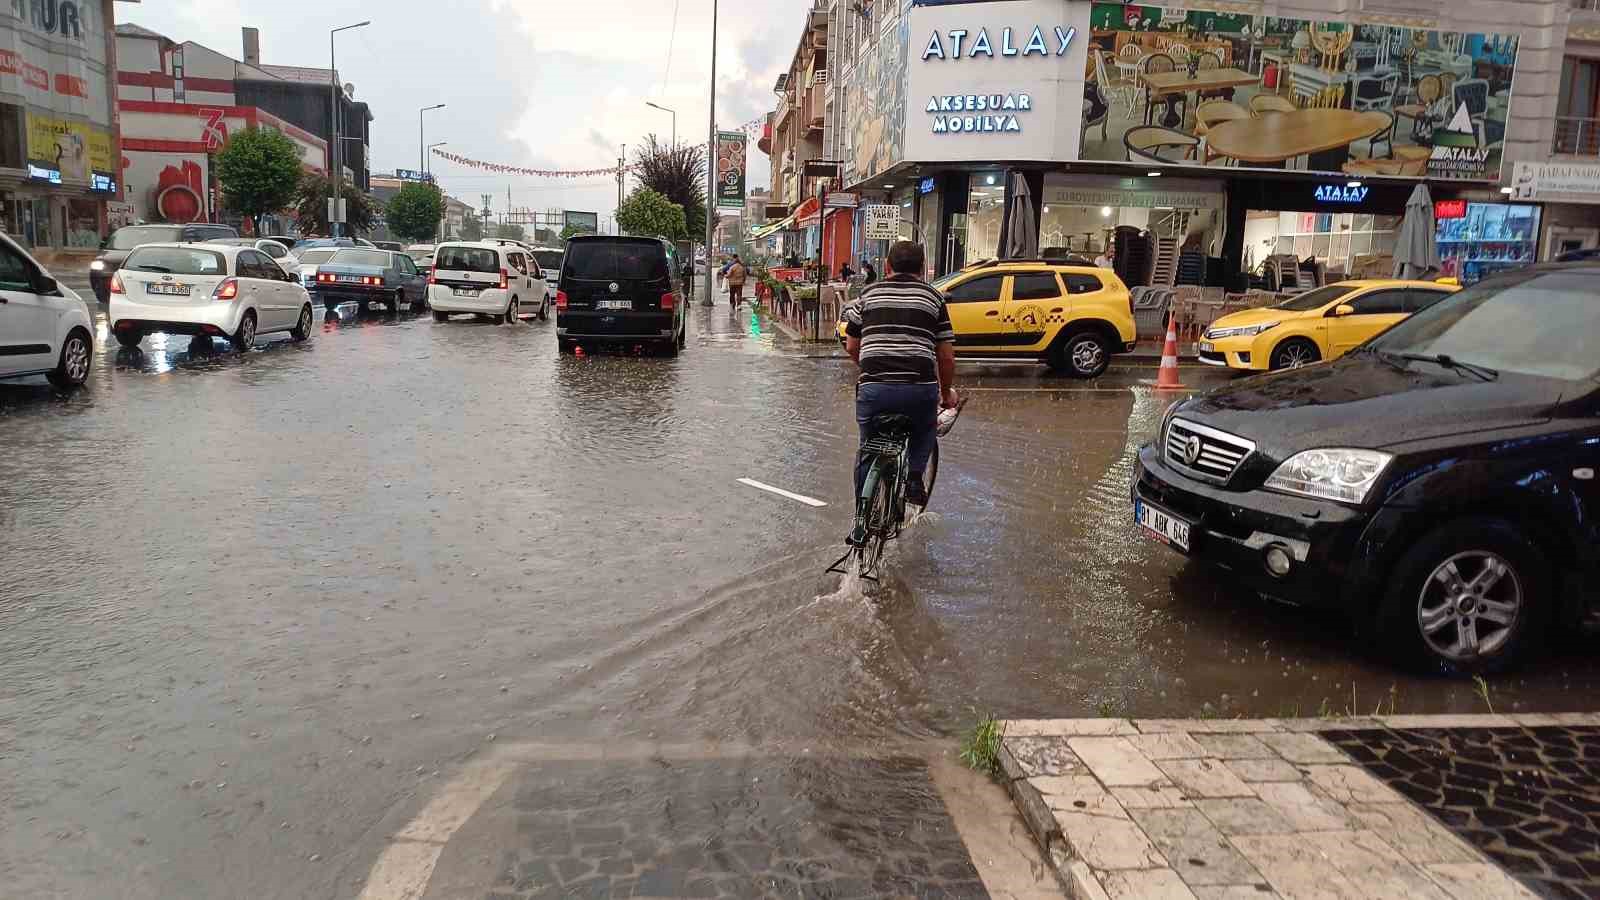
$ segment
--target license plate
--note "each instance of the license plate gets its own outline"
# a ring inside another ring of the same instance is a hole
[[[336,281],[343,283],[360,283],[361,279],[360,276],[348,275],[336,275]]]
[[[1215,348],[1214,344],[1207,342],[1201,342],[1199,346],[1200,352],[1214,352]]]
[[[632,300],[601,300],[596,303],[596,308],[602,310],[632,310]]]
[[[481,290],[477,289],[453,288],[453,295],[460,297],[469,297],[474,298],[481,296]]]
[[[1165,511],[1152,506],[1142,501],[1136,501],[1135,511],[1137,524],[1148,533],[1182,550],[1186,551],[1190,549],[1191,524]]]
[[[176,296],[189,296],[191,292],[191,286],[183,283],[147,283],[147,293],[152,294]]]

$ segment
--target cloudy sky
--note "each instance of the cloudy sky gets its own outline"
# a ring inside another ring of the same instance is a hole
[[[370,18],[372,25],[338,34],[338,69],[373,110],[373,172],[418,166],[418,108],[440,102],[448,107],[427,114],[427,139],[467,158],[545,169],[586,169],[614,165],[622,144],[633,146],[651,131],[668,140],[672,117],[644,105],[647,99],[676,110],[679,140],[705,139],[712,0],[280,0],[271,4],[233,0],[163,0],[139,5],[117,3],[118,19],[153,29],[175,40],[193,40],[239,59],[243,25],[261,29],[263,63],[326,67],[328,59],[327,29]],[[772,84],[791,61],[810,0],[723,0],[720,11],[718,121],[727,130],[757,118],[773,107]],[[433,167],[449,193],[478,205],[481,193],[494,194],[493,209],[505,209],[507,188],[516,207],[582,209],[610,215],[616,200],[615,181],[518,178],[484,174],[440,160]],[[751,147],[751,185],[767,184],[767,158]]]

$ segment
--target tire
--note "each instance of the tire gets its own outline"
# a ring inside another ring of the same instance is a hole
[[[562,355],[569,355],[573,354],[576,346],[575,342],[567,338],[558,337],[558,353]]]
[[[677,358],[680,354],[681,346],[678,339],[674,337],[665,344],[663,349],[665,354],[668,358]]]
[[[247,311],[242,319],[238,329],[233,335],[231,339],[237,351],[241,353],[249,352],[254,346],[256,335],[256,318],[253,311]]]
[[[294,342],[305,342],[310,336],[314,318],[311,307],[308,303],[303,308],[296,327],[290,332],[291,338]]]
[[[1457,674],[1501,673],[1513,667],[1547,631],[1555,600],[1550,591],[1546,556],[1511,523],[1493,517],[1456,520],[1426,535],[1397,561],[1375,618],[1376,635],[1402,663],[1419,664],[1426,669]]]
[[[857,575],[865,575],[876,571],[881,561],[890,533],[895,529],[893,503],[891,492],[893,479],[887,476],[892,474],[884,464],[876,462],[869,472],[863,486],[869,498],[866,508],[867,541],[858,557],[859,570]]]
[[[432,314],[433,320],[438,323],[442,323],[448,321],[449,317],[447,313],[436,310],[432,310]]]
[[[401,313],[401,308],[404,303],[404,290],[396,292],[390,304],[391,312],[397,315]]]
[[[1064,373],[1078,379],[1093,379],[1103,374],[1109,366],[1112,353],[1111,346],[1103,335],[1094,330],[1083,330],[1070,334],[1058,343],[1052,351],[1047,365],[1054,371]]]
[[[143,334],[137,331],[115,331],[114,334],[119,344],[124,347],[133,348],[138,347],[143,338]]]
[[[549,307],[550,301],[548,293],[541,304],[537,313],[537,319],[540,321],[547,321],[549,314]]]
[[[1305,338],[1291,338],[1282,342],[1275,347],[1269,359],[1269,370],[1276,371],[1301,367],[1320,361],[1322,357],[1315,343]]]
[[[514,296],[509,302],[504,314],[494,317],[496,324],[515,324],[517,321],[519,302]]]
[[[74,328],[63,343],[57,367],[46,375],[51,384],[60,389],[71,389],[79,387],[86,381],[92,365],[92,339],[86,331],[80,328]]]
[[[933,450],[923,474],[923,481],[924,489],[930,505],[933,491],[937,481],[939,460],[939,447],[936,440]]]

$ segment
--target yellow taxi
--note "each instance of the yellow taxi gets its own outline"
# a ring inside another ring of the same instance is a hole
[[[1218,319],[1204,332],[1198,350],[1201,363],[1240,370],[1266,371],[1294,368],[1321,361],[1336,359],[1400,321],[1460,289],[1456,286],[1433,282],[1375,279],[1338,282],[1303,293],[1276,306],[1237,312]]]
[[[1113,270],[1057,260],[1014,260],[984,261],[932,282],[944,293],[956,339],[957,358],[1037,360],[1057,371],[1079,378],[1094,378],[1104,373],[1114,355],[1130,352],[1136,347],[1136,330],[1130,293]],[[837,330],[842,341],[845,329],[841,320]]]

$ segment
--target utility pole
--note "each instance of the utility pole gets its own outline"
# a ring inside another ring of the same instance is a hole
[[[712,247],[716,198],[716,179],[717,169],[715,156],[717,148],[716,107],[716,78],[718,11],[718,0],[713,0],[712,37],[710,89],[710,108],[706,158],[708,186],[706,198],[706,225],[705,240],[706,262],[703,284],[703,306],[713,306]]]
[[[618,192],[617,203],[619,209],[624,202],[625,184],[625,174],[626,144],[622,144],[622,153],[618,160],[617,173]]]

